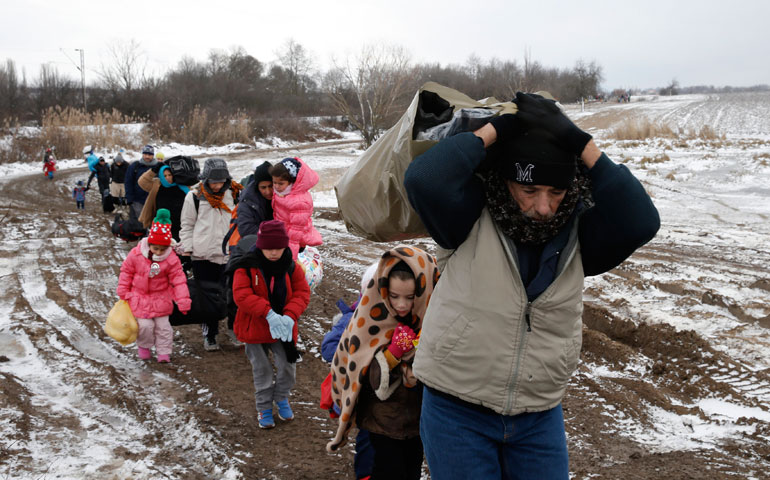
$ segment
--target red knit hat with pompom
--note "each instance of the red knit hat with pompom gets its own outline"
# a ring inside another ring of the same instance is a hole
[[[150,244],[166,246],[170,245],[172,240],[170,212],[166,209],[159,209],[149,231],[148,242]]]

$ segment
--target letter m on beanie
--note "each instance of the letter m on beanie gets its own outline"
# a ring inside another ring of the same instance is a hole
[[[520,163],[516,163],[516,181],[519,183],[532,183],[532,172],[534,168],[534,164],[528,164],[523,170]]]

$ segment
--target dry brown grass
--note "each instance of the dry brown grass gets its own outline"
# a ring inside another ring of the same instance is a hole
[[[646,140],[652,138],[677,138],[677,132],[672,129],[669,125],[663,123],[655,122],[645,118],[641,119],[634,118],[625,120],[611,130],[610,137],[619,140]]]
[[[670,161],[670,157],[665,153],[661,153],[653,157],[649,157],[645,156],[640,161],[640,166],[645,169],[647,164],[656,164],[665,162]]]
[[[758,162],[760,166],[769,166],[770,164],[770,153],[761,153],[754,156],[754,160]]]
[[[241,143],[250,144],[255,140],[265,140],[271,137],[277,137],[282,139],[303,142],[321,139],[335,138],[336,136],[327,129],[321,128],[303,118],[290,116],[250,117],[243,111],[229,116],[213,115],[204,109],[196,107],[180,126],[169,113],[164,113],[152,126],[155,137],[187,144],[208,145],[220,145],[232,143]]]
[[[54,146],[57,158],[76,158],[81,156],[83,147],[91,144],[97,151],[105,149],[114,149],[118,147],[136,148],[147,140],[143,138],[136,138],[135,134],[121,127],[122,124],[142,123],[141,119],[124,115],[117,111],[85,113],[81,110],[70,108],[61,109],[57,107],[48,109],[43,115],[42,126],[39,130],[24,130],[18,122],[6,120],[1,133],[8,136],[8,148],[0,150],[0,163],[41,160],[43,150],[47,147]]]
[[[675,147],[686,148],[689,146],[688,141],[697,140],[706,141],[712,143],[725,140],[727,135],[720,135],[709,125],[703,125],[697,130],[690,130],[676,129],[665,123],[661,122],[655,122],[646,118],[636,119],[625,119],[617,126],[611,129],[609,136],[617,140],[638,141],[646,140],[656,138],[676,139]]]

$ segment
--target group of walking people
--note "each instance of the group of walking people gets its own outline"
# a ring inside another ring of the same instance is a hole
[[[590,135],[573,124],[551,99],[519,92],[516,97],[517,113],[498,116],[477,130],[448,137],[413,160],[405,174],[404,192],[438,247],[436,257],[414,246],[400,245],[387,249],[363,276],[357,301],[351,306],[339,303],[342,313],[323,343],[322,354],[331,365],[327,382],[331,415],[339,422],[326,450],[337,452],[356,426],[356,478],[419,479],[424,457],[433,478],[569,479],[567,447],[561,401],[579,360],[582,338],[582,294],[584,278],[611,270],[654,236],[660,225],[658,212],[641,184],[625,166],[613,163],[597,146]],[[151,358],[153,346],[159,362],[172,360],[169,318],[174,302],[184,314],[192,308],[179,256],[190,258],[194,277],[221,281],[226,276],[227,252],[222,243],[234,220],[242,239],[251,245],[227,270],[233,273],[231,292],[237,308],[232,327],[252,366],[258,426],[267,429],[294,417],[289,400],[296,374],[298,323],[310,300],[310,289],[295,259],[304,247],[322,243],[312,224],[313,203],[308,190],[318,182],[318,175],[298,157],[258,165],[251,177],[235,183],[223,159],[207,159],[196,186],[177,185],[167,165],[149,156],[127,167],[126,198],[151,231],[130,253],[121,270],[118,293],[141,319],[137,353],[142,360]],[[215,349],[218,319],[203,328],[205,349]],[[143,194],[127,187],[135,175]]]

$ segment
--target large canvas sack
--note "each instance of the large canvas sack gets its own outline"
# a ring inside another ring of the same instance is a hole
[[[191,301],[191,309],[185,316],[180,312],[177,305],[174,303],[174,310],[169,318],[170,324],[174,326],[190,324],[199,324],[206,323],[211,319],[220,319],[227,316],[227,304],[224,290],[218,281],[197,280],[193,278],[187,281],[188,288]]]
[[[410,205],[403,186],[404,174],[411,161],[437,143],[440,138],[465,131],[472,131],[484,124],[492,117],[504,113],[516,113],[516,106],[512,102],[502,103],[492,97],[477,101],[458,91],[429,81],[421,87],[400,120],[384,134],[348,169],[335,186],[339,210],[349,232],[373,241],[399,241],[428,235],[421,221]],[[450,124],[435,135],[419,135],[443,124]],[[463,109],[483,109],[467,116],[461,114]],[[484,116],[484,110],[488,111],[488,115]]]

